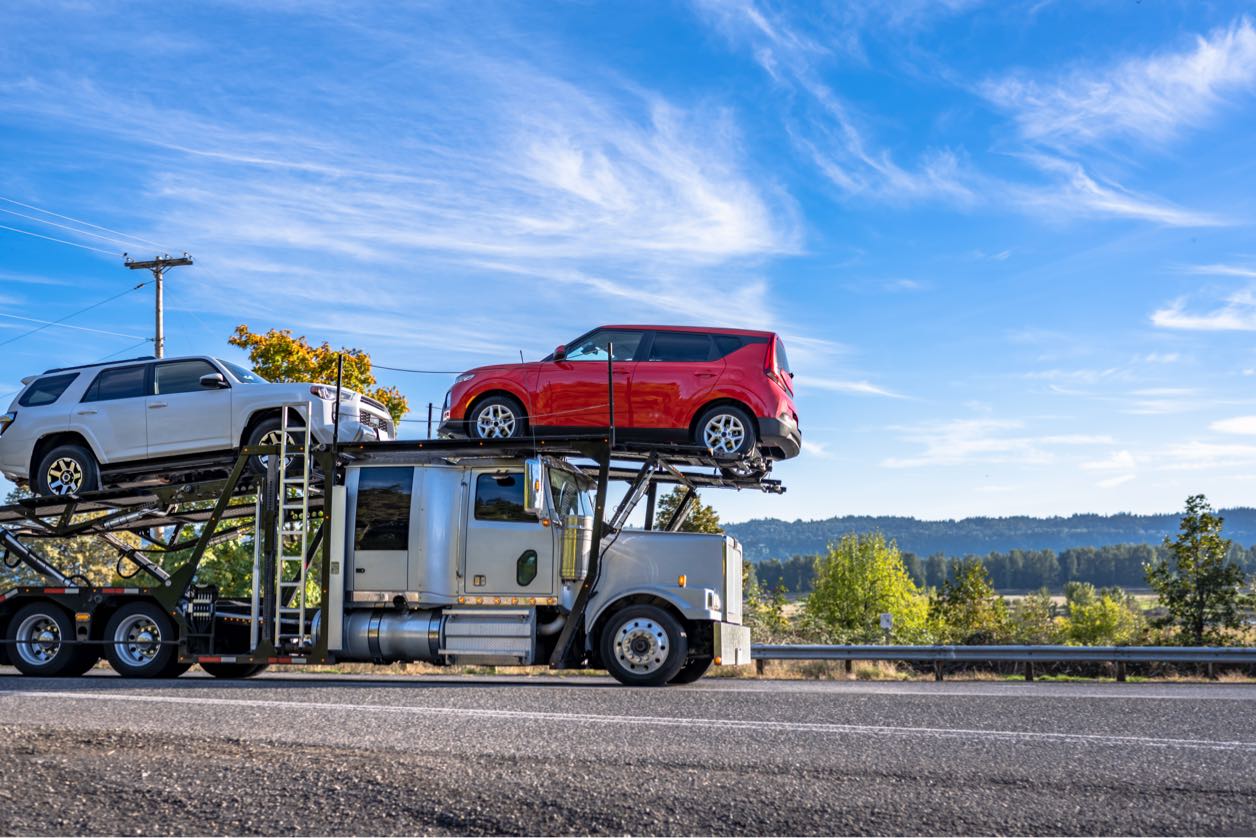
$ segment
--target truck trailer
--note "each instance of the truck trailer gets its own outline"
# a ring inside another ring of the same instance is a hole
[[[30,498],[0,508],[0,542],[7,567],[41,577],[45,584],[19,584],[0,594],[3,655],[27,676],[82,675],[103,657],[123,677],[177,677],[196,663],[217,678],[249,677],[272,664],[407,663],[604,669],[625,685],[651,686],[693,682],[713,666],[749,663],[750,635],[742,620],[742,550],[731,536],[678,532],[699,487],[784,491],[762,462],[730,463],[694,446],[622,446],[609,434],[539,439],[403,441],[318,445],[301,422],[298,404],[285,407],[279,444],[245,447],[232,461],[138,477],[131,487],[74,496]],[[100,585],[57,564],[45,547],[68,538],[93,538],[118,555],[114,584]],[[254,548],[247,585],[229,592],[200,579],[208,549],[233,538]],[[669,520],[653,521],[658,486],[682,486],[684,498]],[[619,480],[627,486],[623,499],[608,516],[608,485]],[[645,528],[626,527],[630,514],[645,500]],[[247,467],[251,458],[262,458],[264,477]]]

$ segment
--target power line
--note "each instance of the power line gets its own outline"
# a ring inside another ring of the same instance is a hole
[[[418,374],[433,375],[458,375],[465,370],[450,371],[448,370],[424,370],[394,367],[371,362],[372,369],[377,369]]]
[[[2,196],[0,196],[0,200],[9,203],[49,215],[106,232],[112,233],[130,241],[140,242],[164,249],[164,246],[143,238],[125,233],[58,213]]]
[[[64,328],[132,339],[137,339],[140,337],[134,335],[87,327],[79,326],[71,324],[54,322],[0,312],[0,317],[42,324],[48,326],[54,325]],[[150,340],[146,338],[143,340]]]
[[[82,230],[66,225],[0,207],[0,211],[14,216],[66,230],[80,235],[87,236],[129,247],[134,244],[136,240],[120,239],[110,236],[106,236]]]
[[[112,296],[67,315],[54,321],[49,322],[36,328],[0,342],[0,347],[30,336],[54,325],[58,325],[71,318],[96,308],[142,288],[154,280],[150,280],[138,284],[118,294]]]
[[[4,225],[0,225],[0,229],[6,230],[42,239],[72,246],[113,256],[117,256],[117,251],[107,250],[78,243],[43,235],[29,231],[11,227]]]
[[[100,363],[123,353],[139,347],[145,344],[152,342],[153,338],[145,338],[137,343],[116,351],[99,359],[94,363]]]

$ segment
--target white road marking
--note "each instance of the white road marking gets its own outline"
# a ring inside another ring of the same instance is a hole
[[[1086,745],[1193,749],[1256,752],[1256,741],[1201,740],[1094,734],[818,723],[623,715],[610,715],[437,707],[217,698],[132,693],[120,694],[94,692],[0,691],[0,698],[21,700],[29,698],[97,702],[105,701],[196,706],[216,706],[261,709],[302,709],[323,711],[518,720],[570,724],[574,723],[801,733],[905,736],[1047,742]]]

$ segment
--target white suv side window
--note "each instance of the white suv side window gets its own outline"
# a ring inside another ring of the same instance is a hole
[[[195,392],[205,390],[199,383],[202,376],[220,372],[207,362],[202,360],[189,360],[158,364],[155,368],[155,395],[169,395],[179,393]]]
[[[83,402],[91,402],[133,398],[147,396],[146,375],[147,365],[108,369],[101,371],[82,399]]]

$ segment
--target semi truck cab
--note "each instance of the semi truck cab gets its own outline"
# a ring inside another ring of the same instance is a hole
[[[341,522],[332,535],[328,649],[338,660],[407,661],[459,664],[528,665],[547,662],[589,571],[593,532],[593,480],[561,458],[541,457],[432,464],[366,464],[347,467],[343,484],[334,488],[332,521]],[[727,536],[624,529],[605,536],[599,577],[583,610],[584,657],[625,683],[645,685],[697,679],[712,665],[749,663],[749,632],[741,623],[741,547]]]

